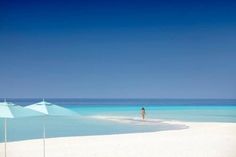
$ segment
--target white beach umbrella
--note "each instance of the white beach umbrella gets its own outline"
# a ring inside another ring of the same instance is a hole
[[[42,113],[34,111],[31,110],[9,102],[6,102],[6,99],[5,102],[0,102],[0,118],[4,119],[4,131],[5,137],[4,135],[5,147],[5,157],[7,156],[7,150],[6,152],[7,144],[7,119],[15,118],[26,117],[35,116],[39,116],[43,115]]]
[[[77,113],[63,107],[47,102],[43,100],[42,102],[37,103],[27,106],[26,107],[26,108],[34,110],[42,113],[46,116],[73,116],[78,115]],[[43,128],[43,145],[44,151],[43,153],[44,157],[46,156],[45,151],[45,144],[46,132],[45,123],[44,121]]]

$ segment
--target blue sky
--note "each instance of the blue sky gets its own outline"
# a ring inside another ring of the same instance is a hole
[[[147,0],[129,1],[59,1],[19,1],[0,1],[0,93],[0,97],[13,97],[17,98],[30,97],[56,97],[63,98],[67,97],[86,98],[236,98],[236,3],[231,1],[153,1]]]

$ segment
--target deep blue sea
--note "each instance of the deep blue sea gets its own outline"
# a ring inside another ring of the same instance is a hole
[[[236,123],[236,99],[47,99],[45,100],[67,108],[77,112],[79,116],[69,117],[47,117],[46,122],[46,134],[48,138],[54,137],[71,136],[103,135],[112,134],[117,134],[139,132],[149,132],[165,130],[180,129],[188,128],[186,126],[170,125],[159,121],[165,120],[190,121],[203,122],[231,122]],[[13,141],[42,138],[43,117],[31,117],[30,118],[8,119],[8,140]],[[41,101],[41,99],[8,99],[8,101],[24,106]],[[146,110],[148,123],[143,123],[140,119],[140,108],[144,106]],[[0,134],[3,134],[3,121],[1,118],[0,123]],[[0,136],[0,141],[3,141],[3,136]]]

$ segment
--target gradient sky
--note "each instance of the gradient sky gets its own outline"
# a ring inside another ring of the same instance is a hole
[[[161,1],[139,0],[135,1],[123,0],[116,1],[106,0],[92,1],[88,0],[78,1],[45,0],[41,1],[23,0],[0,0],[0,97],[13,97],[17,98],[34,97],[54,97],[63,98],[67,97],[82,98],[236,98],[236,2],[230,1],[212,1],[208,0],[184,1]]]

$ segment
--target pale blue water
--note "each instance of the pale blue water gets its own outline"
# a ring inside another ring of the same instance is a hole
[[[46,121],[47,131],[47,137],[75,136],[98,135],[115,134],[139,132],[147,132],[176,129],[185,129],[185,126],[174,126],[163,123],[145,124],[137,122],[133,123],[122,123],[123,118],[139,118],[139,112],[141,107],[144,106],[146,110],[148,119],[176,120],[185,121],[219,122],[231,122],[236,123],[236,100],[213,100],[207,99],[203,100],[171,99],[50,99],[46,100],[76,111],[80,116],[72,117],[48,117]],[[8,140],[12,141],[41,138],[42,136],[42,129],[43,119],[40,117],[29,117],[31,118],[11,119],[8,120]],[[10,101],[23,106],[31,104],[40,101],[39,99],[11,99]],[[113,117],[118,118],[119,122],[94,118],[100,116],[109,118]],[[2,135],[3,135],[3,119],[0,122],[0,130]],[[2,142],[2,136],[0,136]]]

